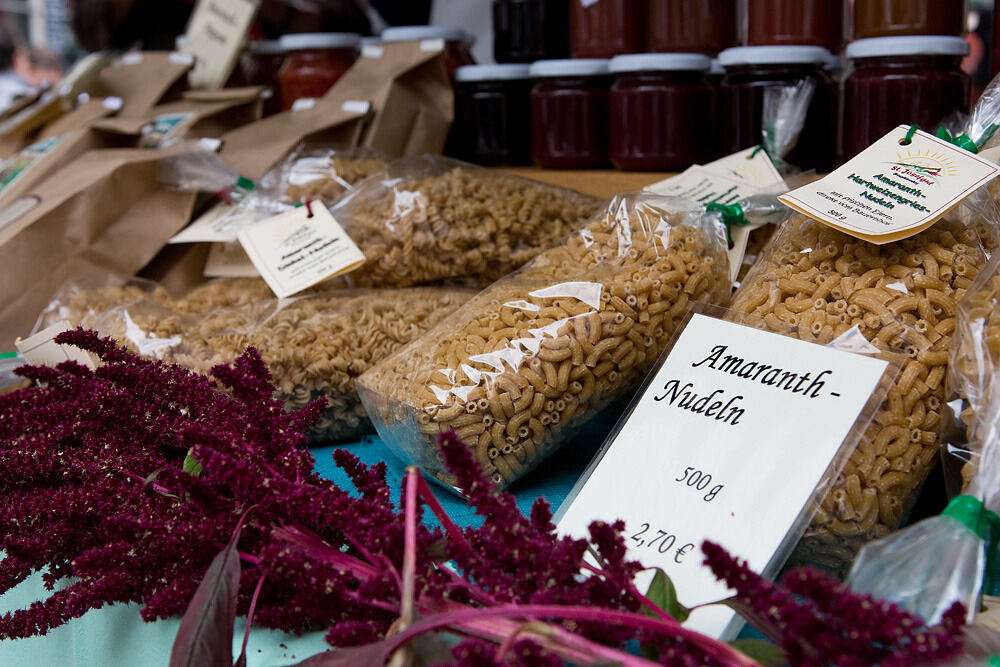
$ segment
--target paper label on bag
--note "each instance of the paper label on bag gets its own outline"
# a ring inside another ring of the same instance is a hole
[[[904,144],[910,126],[900,125],[824,178],[778,197],[784,204],[816,220],[863,240],[877,244],[884,244],[912,236],[929,227],[978,188],[997,176],[1000,170],[996,164],[923,131],[916,131],[909,142]]]
[[[210,247],[203,272],[204,276],[212,278],[217,277],[235,278],[248,277],[259,277],[260,273],[249,258],[241,245],[237,242],[230,242],[226,243],[213,243]]]
[[[293,111],[300,111],[312,109],[316,106],[317,100],[316,98],[299,98],[294,100],[291,109]]]
[[[53,339],[60,333],[75,328],[69,321],[63,320],[25,339],[18,338],[15,342],[15,347],[29,364],[38,365],[54,366],[61,362],[69,360],[76,361],[92,369],[96,369],[99,362],[98,358],[90,353],[74,346],[57,344]]]
[[[680,174],[649,186],[645,189],[657,194],[684,198],[700,204],[707,204],[715,202],[723,204],[732,204],[757,192],[761,189],[742,180],[713,172],[702,166],[692,166]]]
[[[0,164],[0,195],[8,187],[19,180],[36,164],[49,153],[63,140],[65,135],[59,135],[35,143],[27,147],[18,153],[12,156]]]
[[[188,76],[192,88],[218,89],[223,87],[235,67],[247,31],[256,15],[260,0],[200,0],[193,13],[184,36],[183,51],[196,57],[194,67]]]
[[[365,256],[345,232],[322,202],[317,200],[310,204],[252,225],[240,231],[238,238],[245,251],[264,279],[279,298],[289,296],[330,278],[357,268],[365,261]]]
[[[729,155],[704,165],[703,168],[711,172],[727,176],[763,188],[773,188],[786,189],[786,184],[766,152],[759,145]]]
[[[197,115],[193,112],[179,112],[177,113],[164,114],[154,117],[150,123],[141,129],[140,148],[159,148],[167,141],[179,133],[187,122]]]
[[[220,201],[211,207],[203,214],[194,220],[184,229],[169,240],[167,244],[207,242],[228,242],[235,241],[239,229],[255,221],[253,217],[240,215],[240,209]]]
[[[808,523],[816,488],[840,453],[863,408],[876,406],[882,395],[872,396],[888,366],[887,362],[697,314],[686,325],[659,369],[654,372],[632,406],[563,505],[557,524],[560,532],[579,537],[587,535],[587,527],[592,521],[624,519],[628,559],[663,569],[676,586],[679,601],[688,606],[721,600],[732,594],[702,563],[701,545],[706,539],[720,544],[755,570],[773,574]],[[730,639],[742,623],[733,612],[720,604],[695,610],[685,625],[712,636]],[[637,588],[645,591],[653,574],[647,570],[636,577]]]

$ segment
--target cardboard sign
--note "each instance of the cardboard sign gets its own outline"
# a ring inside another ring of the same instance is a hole
[[[817,487],[841,453],[854,445],[846,437],[860,435],[860,429],[852,430],[865,407],[871,415],[881,397],[873,395],[889,363],[695,313],[646,384],[560,510],[559,530],[583,537],[591,521],[624,519],[629,557],[664,570],[676,586],[680,602],[689,606],[721,600],[731,594],[702,564],[701,545],[707,539],[720,544],[757,570],[773,577],[809,521],[808,506]],[[687,625],[706,634],[726,638],[734,637],[742,621],[727,607],[713,606],[693,611]],[[647,588],[652,572],[645,571],[636,582],[640,590]]]
[[[182,49],[195,57],[195,65],[189,75],[189,82],[192,88],[222,88],[235,68],[247,32],[259,8],[260,0],[200,0],[193,13],[185,34]]]
[[[928,228],[975,190],[997,176],[1000,166],[924,131],[910,132],[910,126],[900,125],[842,166],[820,180],[783,195],[779,199],[788,206],[818,221],[863,240],[877,244],[885,244],[912,236]]]
[[[96,369],[99,359],[94,355],[71,345],[62,345],[55,343],[53,339],[60,333],[73,329],[73,325],[67,320],[63,320],[25,339],[15,339],[15,347],[29,364],[53,366],[68,360],[76,361],[92,369]]]
[[[287,297],[332,277],[350,271],[365,262],[365,256],[347,235],[321,201],[317,201],[250,226],[240,231],[238,237],[241,245],[264,279],[278,297]]]

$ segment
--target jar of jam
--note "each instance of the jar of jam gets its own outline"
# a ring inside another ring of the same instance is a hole
[[[288,53],[279,71],[279,82],[283,109],[290,109],[297,98],[320,98],[352,65],[357,58],[360,36],[353,33],[301,33],[282,36],[281,43]]]
[[[399,27],[386,28],[381,34],[382,41],[386,43],[440,39],[444,41],[445,48],[443,57],[445,68],[449,76],[453,81],[455,71],[462,66],[476,64],[470,50],[471,40],[468,34],[460,28],[437,26],[403,26]]]
[[[854,70],[844,83],[845,106],[844,111],[845,154],[852,157],[899,124],[917,124],[932,133],[943,119],[954,111],[968,112],[970,96],[970,77],[961,70],[960,62],[969,51],[969,44],[961,37],[937,36],[898,36],[857,40],[847,47],[847,58],[853,62]]]
[[[886,36],[919,35],[940,35],[961,36],[965,28],[966,7],[964,0],[854,0],[854,37],[858,39]]]
[[[664,52],[689,52],[714,54],[738,44],[738,13],[737,0],[653,0],[648,3],[648,43],[651,51]]]
[[[610,161],[616,168],[626,170],[663,170],[680,171],[693,164],[709,161],[717,157],[718,147],[715,130],[714,92],[704,76],[710,67],[710,57],[702,54],[669,53],[624,55],[611,59],[608,70],[616,78],[609,92]]]
[[[493,18],[494,57],[498,63],[530,63],[537,60],[567,58],[569,54],[568,32],[569,18],[569,0],[492,0]]]
[[[643,27],[645,19],[641,0],[570,0],[570,50],[573,58],[609,58],[615,55],[643,52],[645,39]]]
[[[260,40],[250,42],[246,49],[242,61],[245,79],[248,85],[261,86],[267,87],[263,95],[263,115],[268,116],[281,110],[281,100],[279,92],[279,73],[287,52],[284,46],[280,40]]]
[[[528,65],[524,64],[465,65],[456,71],[455,122],[453,128],[456,155],[462,159],[486,166],[530,164],[530,94],[532,86]]]
[[[839,52],[844,41],[844,22],[845,6],[843,0],[747,0],[747,45],[810,45],[822,47],[834,52]]]
[[[530,74],[536,81],[530,93],[531,111],[532,160],[537,166],[545,168],[590,168],[606,166],[608,149],[607,96],[609,84],[607,77],[608,61],[601,58],[539,61],[531,65]]]
[[[839,106],[838,88],[825,69],[831,58],[830,53],[821,47],[809,46],[755,46],[729,49],[719,54],[719,60],[726,72],[720,84],[721,97],[719,117],[723,135],[723,154],[729,154],[763,142],[764,102],[767,90],[794,85],[806,78],[812,79],[815,86],[800,135],[793,149],[784,156],[787,161],[802,168],[826,172],[832,170],[838,162],[839,152],[838,132]]]

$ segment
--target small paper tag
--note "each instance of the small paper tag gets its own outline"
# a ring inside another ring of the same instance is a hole
[[[361,56],[366,58],[379,59],[383,57],[384,53],[383,47],[376,45],[367,45],[362,48]]]
[[[423,52],[428,52],[443,51],[445,46],[444,40],[440,38],[429,39],[421,40],[419,48]]]
[[[239,225],[234,214],[236,210],[233,206],[220,201],[211,207],[203,214],[194,220],[184,229],[169,240],[168,244],[207,242],[226,242],[235,240]]]
[[[140,144],[140,148],[158,148],[171,138],[180,132],[184,125],[196,115],[192,112],[179,112],[177,113],[163,114],[153,118],[151,123],[142,128]]]
[[[53,366],[64,361],[71,360],[76,361],[92,369],[96,369],[99,361],[95,356],[74,346],[56,344],[53,339],[60,333],[75,328],[69,321],[63,320],[25,339],[18,338],[15,342],[15,347],[29,364]]]
[[[191,87],[215,89],[223,87],[234,69],[247,31],[256,15],[260,4],[259,0],[199,0],[185,32],[183,47],[185,54],[193,54],[195,58],[194,67],[189,76]]]
[[[344,231],[321,201],[314,201],[307,205],[255,224],[240,231],[238,238],[247,254],[264,279],[279,298],[289,296],[330,278],[358,267],[365,261],[365,256]]]
[[[843,165],[822,179],[778,197],[784,204],[816,220],[863,240],[877,244],[884,244],[912,236],[929,227],[978,188],[997,176],[1000,167],[983,158],[918,129],[906,143],[909,126],[900,125]]]
[[[624,519],[628,558],[665,571],[675,584],[680,602],[689,606],[725,599],[730,593],[702,563],[701,544],[708,538],[771,577],[810,520],[809,506],[818,485],[843,449],[862,410],[878,405],[882,395],[874,394],[888,362],[694,313],[658,369],[653,372],[631,406],[562,507],[558,519],[559,532],[584,537],[591,521]],[[695,610],[685,626],[716,637],[732,638],[740,624],[733,611],[720,604]],[[647,570],[637,576],[637,587],[644,591],[653,573]]]
[[[0,195],[8,187],[19,180],[36,164],[46,155],[52,151],[63,139],[65,135],[59,135],[34,143],[0,164]]]
[[[367,101],[357,100],[347,100],[342,105],[342,111],[348,113],[367,114],[371,108],[371,103]]]
[[[729,205],[760,191],[760,187],[752,185],[741,179],[737,179],[714,172],[702,166],[692,166],[680,174],[647,187],[647,190],[661,195],[679,197],[701,204],[707,204],[715,202]]]
[[[143,57],[141,52],[128,52],[121,57],[120,63],[123,65],[134,65],[139,64],[143,61]]]
[[[291,108],[292,111],[297,111],[308,110],[314,108],[317,102],[317,98],[299,98],[294,101]]]
[[[225,277],[229,278],[252,277],[259,277],[260,273],[253,264],[241,245],[237,241],[227,243],[213,243],[210,247],[203,273],[207,277]]]
[[[733,178],[763,188],[778,188],[785,189],[785,182],[764,149],[757,145],[703,165],[706,170]]]

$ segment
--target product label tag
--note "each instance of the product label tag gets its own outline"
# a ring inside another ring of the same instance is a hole
[[[90,353],[73,346],[56,344],[53,339],[60,333],[76,327],[67,320],[63,320],[25,339],[18,338],[15,342],[15,347],[29,364],[53,366],[64,361],[71,360],[76,361],[92,369],[96,369],[100,360]]]
[[[154,117],[150,123],[142,128],[141,132],[140,147],[153,149],[161,147],[164,143],[179,133],[186,123],[195,116],[195,112],[180,112],[176,113],[164,114]]]
[[[717,542],[766,576],[773,576],[808,524],[815,490],[834,461],[855,444],[844,440],[861,432],[853,426],[864,408],[875,409],[882,394],[872,396],[888,366],[886,361],[807,342],[694,313],[659,368],[650,375],[631,406],[564,503],[557,521],[560,532],[584,537],[591,521],[624,519],[628,557],[664,570],[676,587],[680,602],[688,606],[721,600],[732,594],[702,563],[701,545],[706,540]],[[729,639],[738,632],[741,621],[728,607],[714,605],[693,611],[686,625],[709,635]],[[653,573],[647,570],[636,577],[637,588],[645,592]]]
[[[785,183],[768,154],[761,146],[755,146],[729,155],[702,166],[708,171],[730,177],[761,188],[786,188]]]
[[[350,271],[365,262],[365,256],[337,222],[322,202],[317,200],[310,204],[252,225],[239,231],[238,238],[245,251],[264,279],[278,297],[287,297],[332,277]]]
[[[260,0],[199,0],[186,29],[183,51],[196,57],[194,66],[188,77],[192,88],[218,89],[223,87],[234,69],[247,32],[258,10]]]
[[[729,205],[759,191],[760,187],[739,179],[714,172],[702,166],[694,165],[678,175],[648,186],[647,190],[662,195],[682,198],[704,205],[715,202]]]
[[[816,220],[863,240],[877,244],[884,244],[912,236],[929,227],[978,188],[997,176],[1000,169],[996,164],[919,129],[909,137],[910,126],[900,125],[843,165],[822,179],[778,197],[784,204]]]
[[[220,243],[213,243],[210,247],[203,273],[207,277],[224,277],[228,278],[259,277],[260,273],[249,258],[241,245],[237,242]]]
[[[55,148],[63,139],[65,135],[58,135],[35,143],[27,147],[18,153],[12,156],[0,164],[0,195],[8,187],[19,180],[27,173],[29,169]]]
[[[316,98],[299,98],[294,100],[291,109],[293,111],[300,111],[312,109],[316,106],[317,100]]]

